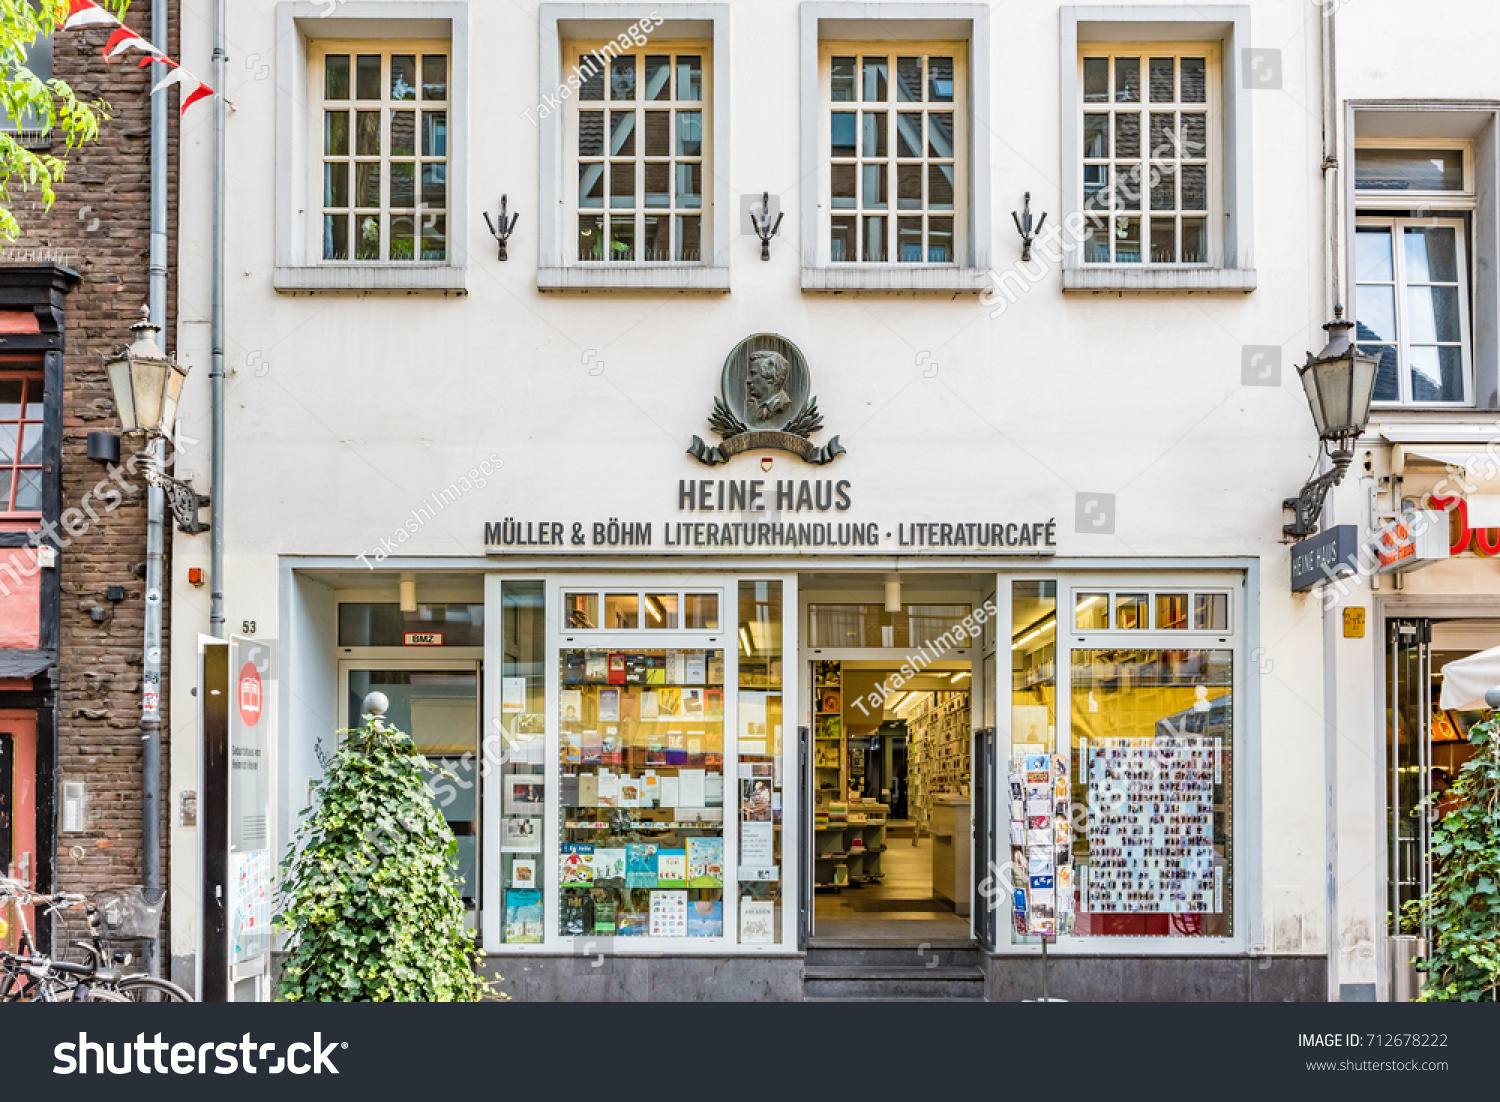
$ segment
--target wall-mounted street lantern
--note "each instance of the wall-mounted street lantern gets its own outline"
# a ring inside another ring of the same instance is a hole
[[[1297,497],[1286,499],[1283,507],[1295,511],[1296,521],[1283,526],[1285,535],[1301,540],[1317,532],[1326,495],[1340,483],[1354,457],[1353,444],[1366,427],[1376,378],[1377,358],[1358,350],[1348,335],[1355,323],[1344,319],[1342,305],[1335,305],[1335,319],[1323,327],[1330,337],[1326,346],[1316,357],[1311,352],[1299,371],[1322,447],[1328,447],[1332,469],[1309,480]]]
[[[188,370],[161,351],[156,339],[158,330],[149,320],[149,308],[142,306],[142,320],[130,328],[136,335],[134,342],[114,354],[105,365],[124,433],[171,436],[181,392]]]
[[[189,370],[173,357],[163,353],[157,341],[158,327],[150,323],[149,308],[142,306],[142,319],[131,327],[135,340],[106,359],[105,367],[114,396],[123,431],[127,435],[144,435],[152,442],[172,439],[182,388]],[[209,527],[199,519],[198,512],[209,504],[209,499],[162,471],[159,446],[148,449],[152,458],[145,468],[146,481],[163,488],[180,530],[191,535],[206,531]]]

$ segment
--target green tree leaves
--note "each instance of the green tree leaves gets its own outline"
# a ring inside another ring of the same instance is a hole
[[[53,34],[67,18],[68,0],[0,0],[0,108],[10,120],[30,120],[41,131],[61,135],[68,151],[97,138],[101,121],[109,119],[109,105],[101,100],[83,101],[63,79],[40,79],[26,65],[26,54],[37,39]],[[27,149],[11,135],[0,131],[0,237],[11,241],[22,232],[12,209],[12,183],[18,181],[22,189],[38,191],[47,208],[55,201],[54,185],[65,177],[65,160],[50,153]],[[98,0],[100,6],[122,18],[128,7],[128,0]]]
[[[278,998],[289,1001],[474,1001],[487,994],[487,986],[475,972],[473,935],[464,926],[464,907],[452,875],[458,850],[455,837],[432,800],[424,776],[431,768],[404,734],[371,715],[361,729],[346,731],[340,750],[315,789],[316,803],[306,814],[283,865],[276,927],[292,935],[282,972]]]

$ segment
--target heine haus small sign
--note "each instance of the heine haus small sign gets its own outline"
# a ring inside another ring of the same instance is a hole
[[[1291,550],[1291,589],[1303,593],[1326,579],[1358,573],[1359,530],[1357,525],[1337,525],[1294,545]]]
[[[1057,552],[1056,518],[901,520],[894,523],[847,519],[855,503],[850,481],[829,479],[698,479],[678,481],[675,496],[679,519],[650,521],[617,517],[583,523],[509,517],[485,523],[484,540],[486,551],[689,550],[772,552],[890,550],[1046,557]]]

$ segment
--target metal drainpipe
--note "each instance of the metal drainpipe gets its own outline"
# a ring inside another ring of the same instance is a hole
[[[211,351],[211,492],[210,635],[225,639],[223,601],[224,497],[225,474],[224,461],[225,300],[226,81],[227,73],[226,30],[227,14],[225,0],[215,0],[213,11],[213,58],[214,86],[219,92],[213,99],[213,185]]]
[[[1340,974],[1341,930],[1339,888],[1339,816],[1338,677],[1337,650],[1342,609],[1338,599],[1323,601],[1323,638],[1326,898],[1327,999],[1339,1002],[1342,978]],[[1338,124],[1339,118],[1335,61],[1335,4],[1323,6],[1321,24],[1323,173],[1325,189],[1326,280],[1325,317],[1333,317],[1333,306],[1339,302],[1341,292],[1340,259]],[[1334,501],[1326,502],[1324,529],[1332,523]],[[1331,463],[1325,456],[1319,469],[1330,470]]]
[[[163,601],[165,489],[148,483],[142,711],[142,887],[150,899],[156,899],[162,890],[160,850],[161,771],[160,708]],[[151,100],[150,151],[150,214],[149,313],[151,322],[165,334],[167,287],[167,179],[168,139],[165,95],[152,95]],[[152,44],[165,53],[168,47],[167,0],[151,0]],[[160,938],[143,943],[143,962],[150,976],[161,975]],[[147,464],[159,472],[165,467],[165,441],[153,435],[147,446]]]

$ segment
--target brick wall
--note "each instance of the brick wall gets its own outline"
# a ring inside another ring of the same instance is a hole
[[[149,152],[151,71],[135,68],[136,53],[107,66],[100,52],[110,32],[103,27],[60,32],[54,41],[54,74],[85,98],[108,100],[112,117],[102,125],[99,141],[66,154],[69,166],[52,211],[46,213],[15,188],[24,237],[0,252],[0,260],[60,263],[83,276],[67,302],[62,507],[76,506],[109,470],[86,457],[86,434],[92,430],[118,431],[119,423],[100,356],[126,341],[149,294],[150,169]],[[88,787],[85,831],[59,835],[55,882],[61,889],[91,893],[102,888],[140,883],[141,690],[144,619],[145,483],[138,475],[116,510],[95,507],[101,518],[60,555],[59,761],[57,783],[82,780]],[[175,330],[176,91],[168,91],[171,103],[168,315],[163,347]],[[128,26],[150,37],[150,4],[136,3],[127,16]],[[168,759],[167,662],[163,659],[163,793]],[[124,585],[126,599],[114,607],[104,596],[107,585]],[[162,865],[165,871],[169,808],[163,796]],[[95,606],[107,610],[103,624],[90,619]],[[175,55],[177,3],[170,4]],[[163,609],[164,631],[170,624],[170,610]],[[122,459],[130,455],[130,441],[124,441]],[[163,943],[163,960],[170,960],[170,947]],[[64,156],[60,141],[52,151]]]

